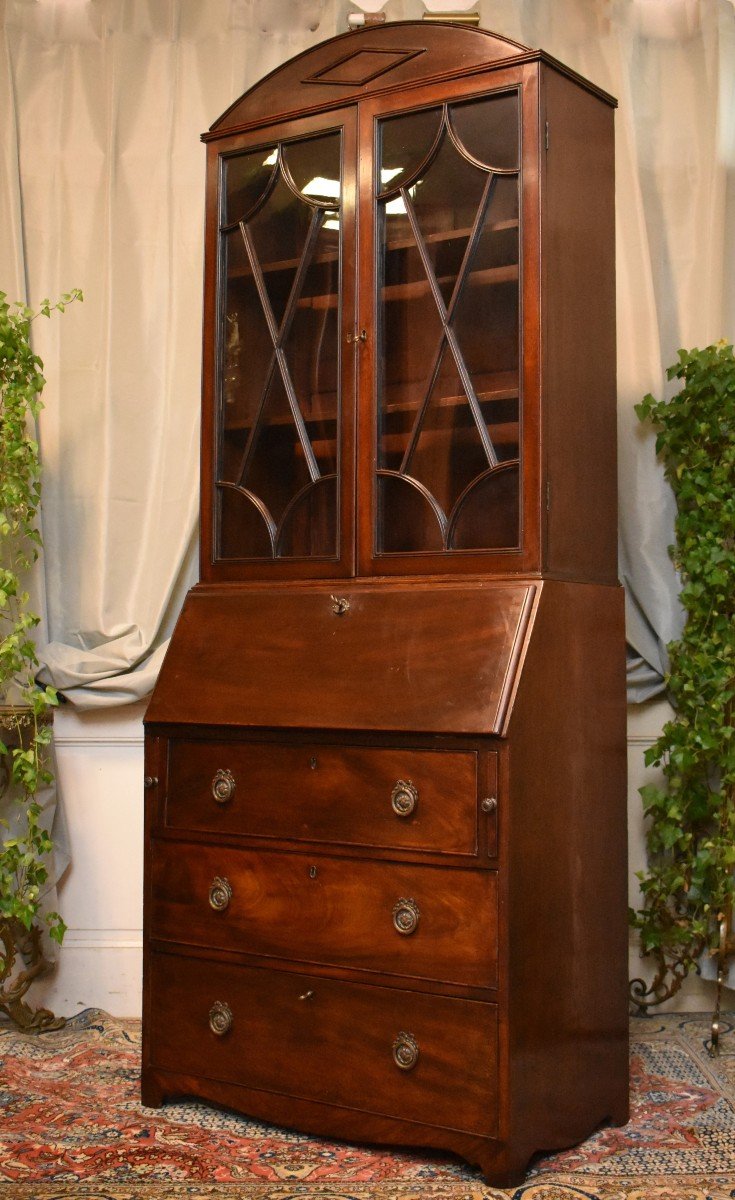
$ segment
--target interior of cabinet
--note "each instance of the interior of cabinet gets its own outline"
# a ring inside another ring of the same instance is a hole
[[[217,470],[219,555],[233,558],[334,556],[337,551],[337,487],[340,453],[339,347],[341,256],[341,135],[338,131],[262,147],[224,160],[220,271],[225,283],[220,329],[218,464]]]
[[[464,102],[436,105],[378,121],[376,137],[376,183],[378,347],[378,500],[376,546],[377,554],[517,547],[520,444],[519,373],[519,121],[517,93],[505,91]]]

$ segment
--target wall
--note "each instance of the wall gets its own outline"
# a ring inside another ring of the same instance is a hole
[[[67,1015],[95,1005],[117,1015],[137,1015],[140,1011],[143,812],[143,705],[106,713],[80,714],[66,710],[58,715],[55,727],[59,783],[67,820],[72,863],[59,888],[59,905],[69,928],[54,972],[34,988],[35,1001]],[[643,766],[644,749],[653,741],[670,711],[664,702],[630,708],[628,745],[629,759],[630,902],[637,905],[638,887],[635,874],[645,863],[641,802],[636,789],[656,774]],[[689,979],[670,1007],[683,1010],[708,1010],[714,1005],[714,983],[694,978]],[[640,959],[635,937],[631,936],[630,977],[652,974]]]
[[[60,1014],[70,1015],[87,1007],[99,1007],[116,1015],[139,1015],[141,1000],[142,935],[143,766],[143,704],[104,712],[81,714],[69,709],[58,712],[55,721],[57,776],[67,825],[71,863],[60,884],[58,904],[68,928],[53,974],[36,985],[31,996]]]

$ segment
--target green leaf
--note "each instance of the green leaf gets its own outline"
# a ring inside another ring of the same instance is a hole
[[[656,427],[656,448],[676,502],[675,543],[668,549],[681,580],[681,601],[687,620],[681,638],[667,646],[671,666],[665,681],[675,713],[653,746],[646,750],[643,761],[663,773],[663,784],[648,784],[640,790],[646,818],[647,869],[638,875],[643,902],[632,918],[644,952],[653,956],[662,981],[677,967],[689,971],[702,953],[718,946],[720,913],[730,910],[735,889],[735,446],[735,361],[732,345],[723,341],[703,349],[679,350],[677,362],[667,370],[667,378],[680,380],[680,390],[667,401],[648,395],[635,407],[638,418]]]

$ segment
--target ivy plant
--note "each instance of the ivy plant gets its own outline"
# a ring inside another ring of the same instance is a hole
[[[681,639],[668,644],[669,668],[665,681],[675,713],[645,757],[646,765],[662,768],[664,786],[648,785],[641,789],[647,823],[648,870],[639,874],[643,906],[630,917],[639,932],[642,952],[656,964],[655,978],[648,990],[640,979],[633,982],[630,994],[642,1010],[673,995],[704,953],[720,953],[729,938],[735,881],[735,359],[732,346],[723,342],[701,349],[679,351],[678,362],[668,369],[668,378],[682,381],[681,389],[668,401],[647,396],[635,409],[640,419],[657,427],[656,449],[676,499],[675,543],[669,550],[681,580],[681,601],[687,617]]]
[[[0,742],[0,767],[4,789],[20,807],[15,820],[2,822],[5,833],[0,851],[0,922],[30,931],[39,913],[41,892],[48,875],[46,863],[53,844],[44,823],[37,793],[52,781],[48,750],[51,734],[49,710],[59,703],[53,687],[40,688],[34,680],[38,665],[33,633],[39,623],[23,581],[42,548],[37,519],[40,500],[40,451],[31,431],[42,407],[41,393],[45,383],[41,359],[33,352],[30,339],[32,322],[40,315],[48,317],[83,296],[77,289],[53,303],[45,299],[36,311],[20,304],[10,304],[5,293],[0,292],[0,698],[3,702],[2,727],[16,736]],[[46,915],[51,937],[61,944],[66,926],[57,912]],[[5,941],[5,956],[0,951],[0,978],[7,974],[10,939]]]

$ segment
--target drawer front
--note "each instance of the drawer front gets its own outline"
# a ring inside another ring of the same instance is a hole
[[[494,1005],[271,970],[251,969],[169,954],[150,955],[150,986],[157,1003],[150,1039],[152,1065],[158,1069],[240,1084],[246,1087],[351,1107],[384,1115],[492,1135],[497,1127],[497,1013]]]
[[[495,986],[497,974],[497,883],[495,873],[389,862],[368,862],[317,855],[226,849],[164,841],[152,846],[152,891],[149,931],[154,938],[185,944],[240,951],[274,958],[326,964],[480,987]]]
[[[170,743],[166,825],[173,829],[263,837],[421,850],[470,855],[477,851],[477,753],[292,744],[174,741]]]

